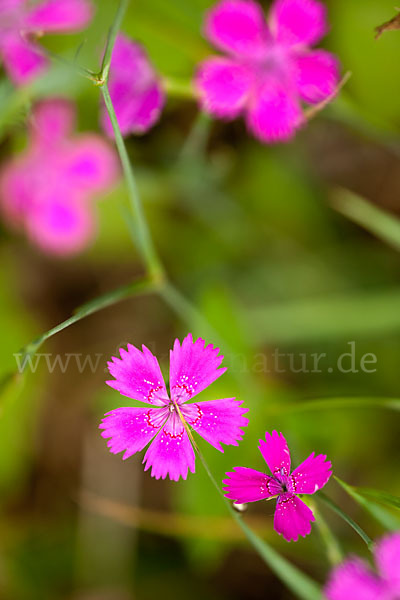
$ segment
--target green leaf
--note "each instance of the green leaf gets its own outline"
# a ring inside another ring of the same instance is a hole
[[[314,411],[335,410],[345,408],[353,408],[357,409],[374,408],[387,410],[400,411],[400,398],[370,397],[342,397],[338,398],[330,398],[318,399],[301,402],[282,404],[270,404],[266,406],[266,410],[269,414],[292,413]]]
[[[373,542],[372,540],[357,523],[338,506],[338,505],[322,492],[319,492],[318,497],[347,523],[359,535],[366,544],[370,550],[372,550]]]
[[[355,488],[359,494],[363,496],[371,499],[386,505],[392,508],[396,508],[396,509],[400,510],[400,497],[395,496],[388,493],[377,490],[366,488]]]
[[[400,251],[400,221],[395,215],[385,211],[361,197],[345,189],[336,191],[333,199],[332,204],[335,209],[349,219],[362,227],[398,251]]]
[[[353,487],[347,484],[335,476],[335,479],[344,490],[361,506],[370,514],[386,529],[393,531],[400,529],[400,521],[395,517],[374,502],[367,499],[361,494],[359,489]]]
[[[396,287],[379,291],[357,292],[350,295],[343,295],[307,298],[299,300],[266,305],[247,310],[246,317],[248,329],[255,344],[270,343],[287,343],[310,342],[318,340],[339,340],[384,333],[393,333],[400,330],[400,289]]]
[[[76,310],[74,315],[47,331],[27,345],[21,350],[21,359],[20,364],[27,366],[30,356],[34,355],[44,342],[56,334],[84,318],[98,311],[114,304],[120,301],[134,296],[151,292],[157,289],[157,284],[145,278],[121,287],[94,299],[85,304]],[[9,373],[6,377],[11,377],[13,373]]]

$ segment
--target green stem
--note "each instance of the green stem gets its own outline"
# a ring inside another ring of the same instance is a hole
[[[164,278],[164,270],[158,257],[146,220],[136,182],[124,141],[119,127],[116,115],[109,92],[107,83],[105,81],[101,86],[101,90],[107,111],[109,115],[113,128],[116,143],[128,189],[135,226],[138,249],[145,263],[148,273],[154,281],[162,281]]]

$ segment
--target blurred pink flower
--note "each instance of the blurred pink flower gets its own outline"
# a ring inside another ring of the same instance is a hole
[[[318,42],[328,30],[326,8],[322,3],[316,0],[275,0],[271,8],[267,25],[260,5],[252,0],[222,0],[207,13],[205,24],[205,34],[208,40],[228,55],[208,58],[201,64],[195,79],[195,85],[199,95],[202,108],[216,117],[231,119],[243,114],[249,130],[263,142],[271,143],[290,140],[304,121],[300,102],[319,103],[334,93],[339,79],[339,66],[335,56],[324,50],[311,50],[310,46]]]
[[[159,118],[165,102],[165,95],[159,78],[142,46],[124,35],[119,33],[113,51],[108,83],[109,90],[121,132],[125,136],[131,134],[142,134],[149,130]],[[106,110],[103,104],[101,120],[103,129],[110,137],[114,136],[112,125]]]
[[[400,532],[396,532],[387,535],[377,543],[374,550],[375,560],[379,574],[374,573],[366,563],[356,557],[347,560],[333,570],[325,590],[325,594],[328,600],[398,600],[400,596]]]
[[[188,470],[195,472],[195,456],[193,448],[182,420],[219,451],[224,452],[221,443],[236,446],[243,435],[241,428],[248,424],[248,419],[243,416],[248,410],[241,407],[241,403],[233,398],[186,404],[195,396],[207,387],[225,372],[226,368],[219,368],[224,356],[218,356],[219,350],[211,345],[205,346],[204,340],[199,338],[194,343],[190,333],[181,343],[175,339],[174,348],[170,352],[170,394],[168,394],[156,357],[143,345],[141,351],[128,343],[128,350],[120,349],[121,359],[115,357],[108,364],[109,370],[114,379],[106,383],[123,395],[151,405],[144,408],[127,407],[115,409],[107,413],[100,426],[104,438],[109,439],[108,446],[113,454],[125,451],[123,460],[143,449],[153,440],[144,457],[145,471],[152,467],[151,475],[157,479],[168,477],[172,480],[187,479]]]
[[[227,473],[228,477],[223,482],[226,487],[225,496],[239,503],[247,503],[277,497],[277,501],[274,519],[274,529],[288,541],[296,541],[300,535],[304,537],[311,532],[311,524],[315,519],[312,512],[305,503],[298,498],[298,494],[313,494],[324,486],[328,481],[332,473],[332,463],[326,460],[326,455],[317,455],[313,453],[298,467],[291,474],[291,456],[284,436],[274,431],[265,434],[266,440],[260,440],[259,449],[273,476],[245,467],[236,467],[233,472]]]
[[[35,39],[45,33],[58,33],[78,31],[86,26],[91,20],[93,13],[93,7],[90,0],[44,0],[34,3],[24,0],[0,0],[0,56],[11,79],[17,84],[27,83],[42,72],[47,65],[47,60]]]
[[[96,195],[110,188],[118,176],[118,165],[115,153],[100,136],[93,134],[81,134],[71,137],[75,122],[75,109],[72,103],[63,99],[51,99],[39,103],[33,110],[29,144],[27,150],[21,155],[4,166],[0,174],[0,205],[4,219],[12,228],[25,230],[31,240],[43,250],[52,254],[67,255],[79,252],[88,244],[94,235],[95,227],[94,213],[90,200]]]

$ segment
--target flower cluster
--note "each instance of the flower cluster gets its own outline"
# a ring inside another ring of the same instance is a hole
[[[0,206],[4,219],[12,228],[24,230],[32,242],[49,254],[69,255],[81,251],[94,236],[95,222],[92,199],[112,186],[118,175],[118,166],[115,153],[100,136],[93,134],[72,135],[75,123],[75,107],[70,101],[62,99],[53,99],[40,102],[33,110],[31,122],[29,143],[25,152],[4,166],[0,174]]]
[[[191,430],[195,431],[209,443],[222,452],[221,444],[236,445],[243,435],[242,428],[248,424],[248,419],[243,416],[248,410],[241,407],[241,403],[233,398],[210,401],[191,402],[193,398],[224,373],[226,369],[220,367],[223,357],[219,355],[219,349],[210,345],[206,346],[203,339],[193,340],[190,333],[181,343],[176,339],[170,354],[170,372],[168,392],[156,357],[144,345],[141,351],[129,344],[127,350],[120,349],[120,358],[114,358],[108,364],[109,370],[114,379],[106,382],[123,395],[147,404],[147,408],[131,407],[118,408],[107,413],[100,426],[104,438],[108,439],[108,447],[112,453],[124,452],[125,459],[142,450],[151,442],[144,457],[145,471],[152,467],[152,474],[156,479],[168,477],[172,480],[186,479],[189,470],[194,473],[195,461]],[[294,471],[290,471],[290,453],[284,436],[274,431],[266,434],[265,440],[260,440],[259,449],[273,475],[269,475],[246,467],[236,467],[224,481],[226,497],[240,503],[252,502],[277,497],[277,503],[274,522],[275,530],[287,540],[295,540],[310,533],[314,516],[311,510],[298,496],[304,494],[313,494],[327,483],[332,473],[331,464],[325,456],[312,454]]]
[[[311,50],[310,46],[318,42],[327,32],[327,21],[325,5],[316,0],[276,0],[271,8],[268,25],[265,21],[260,5],[252,0],[223,0],[209,11],[205,24],[205,34],[209,41],[226,55],[207,59],[200,65],[196,80],[196,87],[199,93],[203,109],[217,117],[232,119],[243,114],[249,129],[260,140],[268,143],[289,140],[303,123],[301,102],[318,103],[332,95],[338,83],[339,71],[337,58],[325,50]]]
[[[263,142],[285,141],[291,138],[304,121],[300,102],[316,103],[329,98],[337,87],[339,72],[337,59],[325,50],[312,50],[311,46],[318,42],[328,30],[325,6],[318,0],[274,0],[267,25],[260,5],[254,0],[222,0],[207,12],[204,30],[207,39],[226,55],[207,58],[198,68],[194,84],[201,108],[218,118],[231,119],[243,114],[250,131]],[[93,135],[70,139],[73,108],[57,99],[50,99],[36,108],[33,115],[34,126],[28,151],[3,169],[1,188],[2,211],[8,223],[26,230],[29,237],[43,249],[54,254],[65,255],[77,252],[84,248],[92,236],[94,227],[93,215],[87,201],[89,197],[109,187],[114,180],[116,169],[111,151],[98,136]],[[46,69],[49,61],[35,39],[44,33],[76,32],[88,25],[94,15],[91,0],[42,0],[32,4],[29,0],[0,0],[0,57],[9,75],[16,85],[29,83]],[[120,32],[114,45],[108,79],[110,95],[122,135],[141,134],[147,131],[158,121],[165,103],[165,93],[162,82],[143,47]],[[100,117],[101,125],[107,136],[114,137],[109,116],[103,103]]]

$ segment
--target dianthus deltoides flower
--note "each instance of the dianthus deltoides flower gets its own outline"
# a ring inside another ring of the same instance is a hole
[[[325,590],[326,599],[331,600],[399,600],[400,596],[400,531],[386,536],[377,543],[374,550],[375,562],[379,574],[374,573],[365,562],[356,557],[350,558],[333,570]]]
[[[315,521],[312,511],[303,501],[298,498],[299,494],[313,494],[324,486],[328,481],[332,473],[332,467],[331,462],[327,461],[325,455],[317,455],[313,453],[298,467],[291,473],[291,458],[287,443],[283,435],[273,431],[271,435],[266,431],[265,440],[260,440],[259,449],[273,476],[245,467],[236,467],[233,472],[227,473],[228,477],[223,482],[226,487],[225,492],[226,497],[239,503],[247,503],[277,497],[276,509],[274,519],[274,529],[288,541],[296,541],[300,535],[304,537],[311,532],[311,522]]]
[[[224,373],[227,369],[219,368],[223,359],[218,349],[204,343],[200,338],[194,342],[190,333],[181,343],[176,339],[170,354],[169,395],[156,357],[143,345],[141,351],[128,343],[128,350],[120,349],[120,359],[114,357],[108,364],[109,370],[114,379],[106,383],[123,395],[148,404],[145,408],[126,407],[113,410],[107,413],[100,426],[104,430],[101,435],[108,440],[109,450],[114,453],[124,452],[123,460],[143,449],[153,440],[144,457],[145,471],[152,467],[151,475],[157,479],[168,477],[172,480],[186,479],[188,471],[195,472],[195,454],[183,421],[219,451],[224,452],[221,443],[237,446],[243,435],[242,428],[248,424],[248,419],[243,416],[248,410],[241,407],[241,402],[232,398],[192,403],[192,399]]]
[[[72,135],[75,124],[75,105],[69,101],[58,97],[40,102],[33,110],[30,125],[30,134],[27,150],[3,166],[0,173],[0,209],[4,219],[11,228],[25,231],[31,241],[47,253],[66,256],[79,252],[88,245],[95,233],[95,214],[92,202],[94,198],[108,190],[117,179],[119,171],[116,153],[101,136],[90,133]]]
[[[209,41],[227,55],[210,58],[201,63],[195,81],[202,108],[216,117],[231,119],[243,115],[249,130],[263,142],[269,143],[290,140],[304,121],[301,105],[302,101],[313,104],[323,101],[334,93],[339,79],[339,69],[336,57],[325,50],[311,50],[311,46],[318,43],[328,30],[326,7],[318,0],[275,0],[272,5],[267,25],[260,5],[252,0],[222,0],[207,13],[205,24],[205,35]]]
[[[46,67],[48,62],[40,47],[36,42],[36,38],[46,33],[59,33],[79,31],[89,23],[93,14],[93,6],[89,0],[42,0],[34,3],[28,0],[0,0],[0,57],[11,79],[17,84],[27,83],[40,74]]]
[[[142,46],[125,35],[119,33],[113,49],[108,81],[108,86],[111,98],[122,135],[137,134],[142,134],[148,131],[158,120],[165,103],[165,96],[160,79],[149,59],[146,52]],[[103,102],[101,120],[103,129],[108,136],[114,137],[112,125],[106,109]]]

